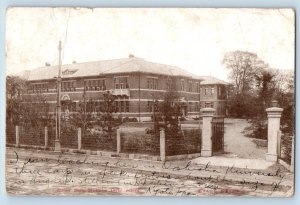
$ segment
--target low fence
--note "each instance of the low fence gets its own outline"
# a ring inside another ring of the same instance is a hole
[[[82,143],[81,145],[82,149],[88,150],[99,151],[97,150],[106,151],[111,151],[116,152],[117,150],[117,144],[116,131],[114,131],[109,135],[101,133],[94,133],[89,131],[85,131],[85,133],[82,133]]]
[[[295,159],[294,152],[294,148],[295,150],[294,143],[294,136],[292,136],[286,133],[282,134],[280,130],[278,133],[278,151],[279,163],[286,167],[286,168],[292,172],[294,172],[294,157]]]
[[[201,129],[186,129],[181,131],[174,133],[167,131],[161,130],[159,134],[155,135],[156,134],[147,134],[143,131],[132,133],[127,133],[121,132],[120,143],[120,153],[137,154],[146,154],[151,155],[158,156],[164,152],[164,155],[167,156],[184,155],[191,154],[200,153],[201,145]]]
[[[142,154],[155,155],[159,155],[160,153],[160,140],[159,135],[146,134],[144,130],[139,132],[126,132],[128,133],[122,132],[120,134],[120,152],[124,153],[133,154]]]
[[[36,128],[28,126],[20,126],[19,129],[19,133],[21,137],[19,139],[20,144],[32,145],[39,146],[43,146],[45,143],[44,132],[44,128],[42,127],[36,127]]]
[[[7,123],[6,126],[6,143],[11,144],[16,144],[16,130],[15,126]]]
[[[117,151],[117,147],[116,130],[109,136],[103,134],[95,133],[91,132],[90,130],[80,131],[80,143],[79,140],[79,131],[77,127],[73,126],[61,126],[61,138],[60,140],[62,148],[73,149],[99,150],[106,151]],[[9,123],[6,127],[6,144],[14,144],[18,147],[21,145],[37,146],[38,147],[50,148],[55,146],[56,128],[52,126],[41,127],[19,126],[9,125]]]
[[[104,134],[96,131],[86,130],[72,126],[63,126],[61,129],[61,147],[63,148],[79,150],[106,151],[129,154],[137,154],[155,156],[159,157],[161,160],[165,160],[165,156],[185,155],[197,153],[200,153],[201,141],[201,129],[187,129],[173,134],[169,132],[165,133],[165,129],[156,134],[147,134],[145,130],[137,132],[125,132],[120,129],[112,132],[111,135]],[[54,126],[32,128],[27,126],[9,126],[8,124],[6,131],[7,144],[14,144],[18,147],[21,145],[26,145],[44,148],[54,147],[55,143],[56,130]]]
[[[166,147],[166,156],[170,156],[188,154],[200,153],[201,149],[201,133],[202,133],[200,129],[187,129],[181,131],[177,133],[170,133],[166,132],[166,143],[165,141]]]

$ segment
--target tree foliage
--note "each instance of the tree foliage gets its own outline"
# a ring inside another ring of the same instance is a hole
[[[27,93],[28,89],[28,82],[16,76],[7,76],[6,81],[6,116],[7,122],[16,125],[22,124],[33,126],[31,127],[45,126],[50,122],[52,118],[50,114],[49,108],[49,104],[46,100],[45,96],[41,93],[29,94]]]
[[[248,118],[251,111],[247,109],[252,100],[253,92],[254,87],[255,88],[256,84],[255,79],[258,73],[267,68],[267,64],[260,59],[258,57],[255,53],[253,53],[246,51],[232,51],[234,52],[229,52],[224,55],[223,62],[225,66],[229,71],[229,78],[232,84],[229,100],[229,111],[232,116],[237,117],[244,117]]]
[[[112,134],[118,127],[121,123],[121,119],[116,118],[113,114],[117,112],[117,107],[115,103],[116,97],[113,95],[108,91],[103,94],[103,103],[100,108],[100,115],[97,121],[97,125],[99,125],[100,126],[102,131],[104,132],[109,136],[113,135]]]
[[[294,126],[294,84],[293,73],[289,73],[269,68],[267,64],[260,59],[256,54],[244,51],[233,51],[225,54],[223,62],[230,73],[229,77],[232,83],[228,105],[229,105],[229,114],[233,117],[249,119],[251,126],[246,129],[249,137],[265,139],[267,138],[267,119],[266,108],[270,107],[272,100],[277,100],[279,105],[278,106],[284,109],[281,120],[282,132],[293,134]]]
[[[165,130],[167,134],[172,135],[177,135],[180,131],[181,130],[180,125],[180,118],[182,117],[181,108],[181,104],[178,93],[176,87],[175,79],[171,78],[169,78],[167,83],[168,87],[167,91],[164,96],[164,100],[162,101],[154,101],[153,108],[153,115],[154,126],[152,131],[152,129],[147,132],[153,132],[153,133],[158,136],[161,128]]]

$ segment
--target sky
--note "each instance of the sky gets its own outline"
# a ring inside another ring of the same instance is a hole
[[[295,22],[294,11],[290,9],[199,9],[175,8],[171,9],[127,8],[120,9],[106,8],[89,9],[85,8],[11,8],[7,10],[6,35],[6,54],[7,74],[14,74],[26,70],[30,70],[44,66],[46,62],[54,65],[58,65],[58,41],[62,41],[63,49],[62,64],[68,64],[74,61],[81,62],[126,58],[131,54],[149,61],[177,66],[197,75],[211,75],[227,81],[228,71],[222,63],[223,56],[227,52],[238,50],[250,51],[255,53],[272,68],[294,70],[295,54]]]

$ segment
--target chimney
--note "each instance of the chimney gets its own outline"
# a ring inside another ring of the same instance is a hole
[[[74,64],[78,63],[74,60],[71,62]]]
[[[135,56],[133,54],[129,54],[128,58],[129,57],[130,58],[134,58]]]
[[[45,66],[50,66],[52,65],[48,62],[45,62]]]

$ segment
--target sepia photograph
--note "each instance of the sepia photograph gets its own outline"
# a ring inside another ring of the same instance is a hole
[[[9,7],[6,12],[6,47],[5,184],[7,195],[79,196],[171,196],[178,197],[189,196],[212,197],[292,197],[294,193],[295,143],[295,10],[287,8],[100,8],[67,7]]]

